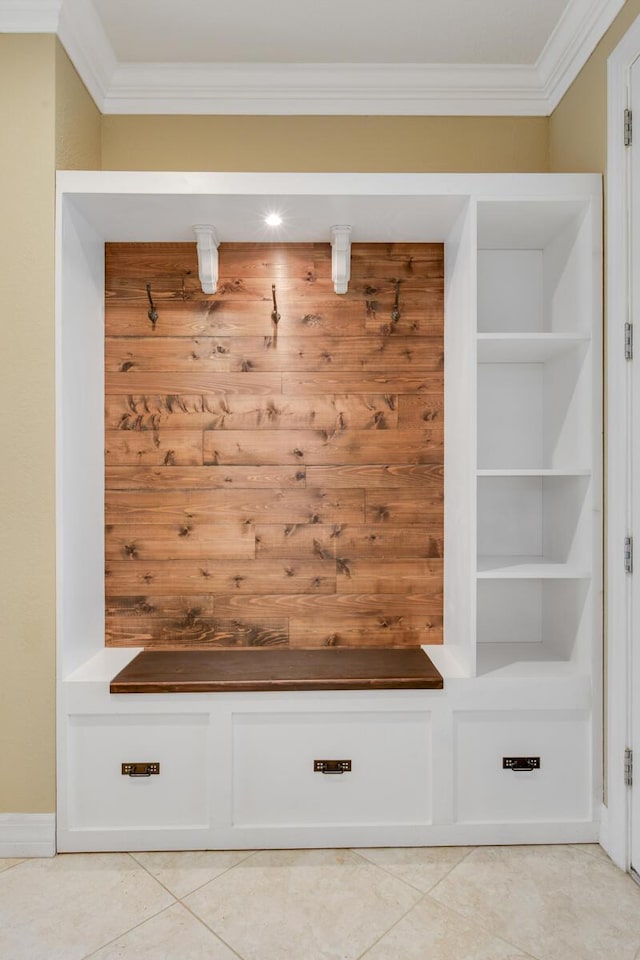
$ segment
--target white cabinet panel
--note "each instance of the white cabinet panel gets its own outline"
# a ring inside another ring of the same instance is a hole
[[[236,713],[233,718],[233,789],[232,812],[234,826],[388,824],[429,823],[431,816],[431,726],[429,712],[394,712],[372,713]],[[352,760],[352,769],[349,773],[330,775],[314,772],[313,765],[316,759]]]
[[[480,713],[462,712],[455,715],[456,821],[473,823],[561,821],[590,820],[590,794],[591,772],[590,724],[586,712],[564,711],[490,711]],[[503,757],[530,757],[541,757],[540,769],[529,772],[514,772],[502,768]]]
[[[209,763],[207,753],[208,715],[173,715],[73,716],[69,718],[68,746],[69,756],[68,777],[69,829],[97,829],[207,826],[209,820],[207,787]],[[160,762],[160,773],[146,778],[133,778],[121,773],[121,764],[130,762]]]

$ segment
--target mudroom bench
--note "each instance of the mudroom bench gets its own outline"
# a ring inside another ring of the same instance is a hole
[[[419,648],[404,649],[268,650],[142,651],[110,683],[111,694],[198,693],[259,691],[422,689],[440,689],[444,686],[442,676],[424,651]]]

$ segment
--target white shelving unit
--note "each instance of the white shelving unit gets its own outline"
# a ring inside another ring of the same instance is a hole
[[[601,673],[601,182],[594,175],[509,175],[239,174],[67,172],[58,175],[57,254],[58,796],[57,826],[59,850],[121,850],[583,842],[598,839],[602,788]],[[444,644],[427,649],[445,679],[442,691],[409,690],[215,694],[109,695],[109,681],[139,651],[104,648],[104,477],[103,443],[104,241],[193,241],[193,223],[214,223],[221,242],[259,240],[260,211],[278,206],[287,211],[286,242],[328,241],[332,224],[352,224],[354,242],[432,241],[445,243],[445,453]],[[314,757],[352,757],[350,775],[326,778],[313,772]],[[121,761],[157,761],[162,774],[133,782],[121,774]],[[526,774],[502,768],[504,757],[541,757],[541,768]]]
[[[600,621],[597,612],[601,544],[594,518],[598,514],[600,495],[600,445],[594,426],[598,423],[599,371],[599,296],[593,285],[593,223],[585,209],[569,201],[551,206],[533,201],[490,201],[478,203],[477,464],[477,667],[479,675],[528,663],[531,672],[552,672],[556,664],[582,670]]]

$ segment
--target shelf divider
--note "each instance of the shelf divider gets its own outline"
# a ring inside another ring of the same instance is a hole
[[[568,350],[580,347],[586,348],[590,340],[588,333],[530,333],[477,333],[477,358],[479,363],[543,363]]]
[[[552,559],[540,556],[479,556],[477,563],[477,579],[589,579],[591,575],[589,570],[575,565],[555,561]]]

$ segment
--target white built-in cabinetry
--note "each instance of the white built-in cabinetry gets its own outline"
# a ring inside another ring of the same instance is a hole
[[[601,792],[601,189],[599,177],[582,175],[472,175],[124,174],[61,173],[58,191],[57,341],[58,519],[58,841],[60,850],[558,842],[597,839]],[[105,240],[191,240],[193,223],[212,223],[221,241],[255,241],[261,211],[278,206],[288,212],[282,241],[329,240],[332,224],[351,224],[354,241],[443,241],[445,252],[445,645],[427,649],[445,677],[444,690],[111,696],[107,684],[137,650],[104,650],[103,507],[102,401],[103,397],[103,247]],[[327,777],[312,771],[313,758],[352,758],[352,773]],[[121,776],[121,762],[158,761],[162,775],[139,780]],[[502,769],[502,757],[541,757],[540,769],[525,773]]]
[[[598,423],[601,385],[599,375],[600,331],[594,315],[593,222],[588,211],[576,203],[489,202],[478,202],[477,405],[478,454],[477,465],[477,659],[479,672],[528,661],[566,662],[576,665],[589,656],[601,624],[594,603],[598,594],[601,543],[598,527],[601,458],[600,439],[593,426]]]

